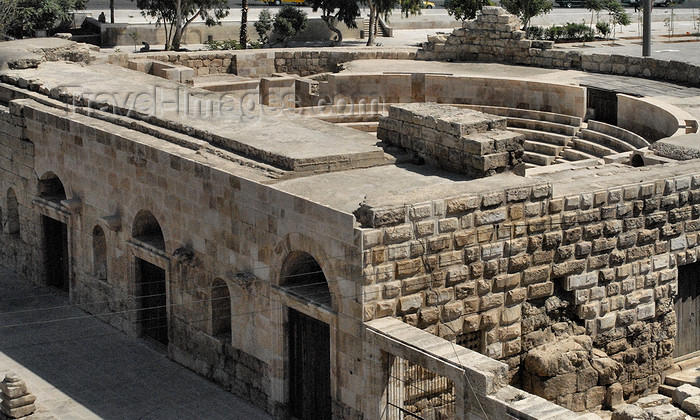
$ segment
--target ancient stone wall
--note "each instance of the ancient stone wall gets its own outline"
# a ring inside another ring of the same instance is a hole
[[[353,217],[290,195],[234,174],[232,162],[210,155],[203,159],[200,153],[142,133],[79,114],[27,100],[16,100],[0,112],[0,160],[0,184],[4,189],[0,209],[4,226],[9,207],[5,195],[7,188],[14,188],[19,203],[20,235],[5,231],[0,237],[0,262],[46,285],[46,274],[42,267],[42,214],[63,219],[68,227],[71,302],[132,335],[140,335],[138,299],[136,285],[136,259],[142,259],[162,268],[166,271],[169,333],[168,354],[175,360],[276,415],[283,416],[286,411],[285,373],[282,369],[286,356],[285,328],[286,308],[294,303],[301,311],[305,306],[275,291],[285,259],[292,251],[306,251],[317,259],[326,276],[334,299],[333,308],[347,319],[329,318],[331,333],[331,368],[337,379],[333,384],[334,408],[353,415],[361,410],[361,398],[363,390],[359,375],[362,356],[361,303],[341,297],[359,295],[359,253],[353,229]],[[227,337],[215,336],[212,325],[212,290],[215,279],[225,281],[231,297],[231,334]],[[163,231],[164,248],[155,247],[132,236],[132,228],[140,210],[152,212]],[[57,204],[36,204],[38,176],[53,172],[63,184],[68,200]],[[106,242],[106,276],[95,269],[93,247],[95,227],[104,230]]]
[[[258,77],[269,76],[276,72],[289,73],[303,76],[327,72],[335,72],[339,70],[342,63],[355,60],[378,59],[400,59],[409,60],[415,58],[415,50],[409,49],[390,49],[376,48],[372,50],[356,48],[309,49],[299,48],[295,49],[269,49],[249,51],[219,51],[197,52],[168,52],[132,55],[124,57],[113,56],[112,61],[125,61],[129,59],[145,58],[163,61],[192,68],[197,76],[212,74],[231,73],[246,77]]]
[[[534,185],[436,201],[381,208],[362,208],[356,214],[364,230],[365,298],[365,320],[393,316],[444,338],[459,340],[475,332],[481,352],[510,364],[513,383],[574,410],[592,409],[605,403],[605,398],[633,398],[659,386],[660,373],[671,365],[676,327],[673,299],[677,292],[677,265],[696,262],[698,233],[700,229],[700,178],[691,165],[686,165],[683,177],[659,168],[658,178],[628,185],[611,184],[604,189],[554,196],[549,185]],[[592,341],[570,351],[587,356],[583,362],[552,372],[522,363],[534,349],[583,334],[589,335]],[[595,359],[609,359],[622,365],[624,369],[595,370]]]
[[[378,103],[434,102],[449,104],[467,104],[499,106],[551,112],[583,117],[586,111],[586,92],[584,87],[514,79],[478,76],[446,75],[415,73],[385,74],[370,74],[342,73],[328,75],[326,84],[320,84],[319,90],[332,98],[336,105],[340,102],[357,104],[363,101],[370,105],[374,100]]]
[[[0,165],[3,175],[0,179],[0,228],[3,245],[0,249],[0,264],[14,269],[19,273],[27,278],[32,278],[35,272],[40,269],[38,244],[34,234],[32,202],[26,192],[36,194],[36,183],[26,181],[35,177],[33,170],[34,145],[24,139],[25,122],[17,112],[13,113],[6,107],[0,106]]]
[[[522,162],[524,136],[506,130],[506,118],[487,114],[476,111],[435,104],[409,104],[391,106],[387,116],[380,119],[377,135],[378,139],[411,152],[427,163],[455,172],[477,177],[483,177],[510,170]]]
[[[481,13],[474,21],[465,21],[462,28],[456,28],[451,34],[431,35],[415,56],[420,60],[498,62],[552,68],[569,68],[601,73],[623,75],[690,84],[696,86],[700,85],[700,66],[681,62],[661,60],[648,57],[633,57],[610,54],[587,54],[581,51],[565,51],[553,49],[553,41],[526,40],[524,31],[519,30],[520,24],[519,20],[498,7],[488,6],[483,8]]]

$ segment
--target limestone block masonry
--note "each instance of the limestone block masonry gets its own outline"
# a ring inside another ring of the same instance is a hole
[[[671,366],[677,318],[672,305],[678,290],[676,266],[696,262],[700,212],[700,177],[691,175],[630,184],[611,183],[607,189],[553,197],[550,185],[533,185],[433,201],[395,206],[361,208],[355,215],[364,227],[365,319],[395,317],[449,340],[476,333],[481,352],[509,363],[512,383],[576,411],[604,406],[606,399],[634,398],[658,387],[661,372]],[[531,352],[552,350],[545,346],[568,337],[575,341],[567,352],[580,356],[574,368],[548,369],[541,363],[526,363],[524,373],[522,360],[538,360]],[[592,340],[582,344],[577,337],[585,333]]]
[[[430,36],[416,55],[416,59],[423,60],[496,62],[553,68],[578,69],[599,73],[615,74],[685,83],[695,86],[700,85],[700,66],[682,62],[661,60],[648,57],[634,57],[610,54],[587,54],[581,51],[570,51],[553,49],[553,41],[533,40],[525,39],[525,32],[520,30],[520,21],[514,16],[509,14],[499,7],[485,6],[475,20],[463,22],[463,27],[455,29],[449,34],[438,34]]]
[[[380,118],[377,135],[379,139],[396,146],[415,152],[419,158],[442,168],[476,177],[488,176],[509,169],[522,162],[524,135],[506,131],[506,118],[482,113],[477,111],[430,103],[415,103],[390,106],[388,116]]]

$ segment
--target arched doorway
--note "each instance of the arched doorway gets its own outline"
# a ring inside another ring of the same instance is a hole
[[[42,214],[44,262],[46,279],[48,284],[64,291],[69,291],[69,261],[68,238],[68,228],[66,223]],[[39,197],[43,199],[57,204],[66,199],[65,189],[60,179],[53,172],[47,172],[38,180],[38,189]]]
[[[330,340],[330,325],[289,307],[287,322],[289,377],[288,385],[290,414],[293,418],[319,420],[331,419]],[[331,296],[323,270],[317,260],[308,253],[296,251],[288,255],[283,265],[281,280],[281,287],[288,293],[314,303],[331,308]]]
[[[168,335],[168,322],[166,276],[165,269],[141,258],[136,257],[135,262],[135,294],[138,310],[137,321],[139,325],[141,336],[152,339],[159,343],[167,345],[169,340]],[[137,213],[132,226],[132,237],[136,240],[147,244],[159,250],[165,251],[165,242],[161,227],[154,215],[150,211],[142,210]]]
[[[213,336],[225,341],[231,341],[231,298],[228,286],[222,279],[218,278],[213,281],[211,289],[211,328]]]

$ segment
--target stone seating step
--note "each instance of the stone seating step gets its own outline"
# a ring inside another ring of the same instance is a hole
[[[507,126],[509,127],[524,128],[532,130],[536,130],[545,132],[561,134],[571,136],[577,135],[578,127],[574,126],[545,121],[513,117],[507,117]]]
[[[624,141],[637,148],[644,148],[651,144],[641,136],[633,132],[626,129],[601,122],[593,120],[588,120],[588,129],[606,134]]]
[[[376,133],[378,128],[379,122],[349,122],[347,123],[340,123],[340,125],[355,129],[360,131]]]
[[[468,108],[495,115],[544,121],[574,126],[579,127],[583,120],[579,117],[543,111],[518,108],[492,106],[484,105],[466,105],[460,104],[455,106]]]
[[[672,397],[674,392],[677,387],[675,386],[668,385],[664,384],[660,385],[659,384],[659,389],[658,391],[659,393],[668,397]]]
[[[573,141],[573,148],[577,150],[582,151],[591,155],[595,157],[602,157],[613,154],[617,153],[616,151],[608,147],[597,144],[588,140],[581,139],[576,137]]]
[[[519,133],[524,135],[527,140],[531,140],[555,145],[563,146],[567,146],[572,140],[572,136],[524,128],[516,127],[508,127],[508,130]]]
[[[582,138],[610,148],[618,152],[624,152],[636,150],[638,148],[622,140],[610,135],[589,129],[582,129],[580,132]]]
[[[664,383],[670,386],[677,387],[685,384],[689,384],[700,388],[700,359],[696,357],[677,364],[681,370],[680,370],[666,374]]]
[[[365,122],[377,122],[378,124],[379,118],[383,115],[380,113],[364,113],[342,114],[330,114],[324,113],[324,114],[316,116],[316,118],[327,122],[334,123],[342,123]]]
[[[523,162],[535,164],[541,166],[547,166],[551,164],[554,160],[556,156],[546,155],[530,151],[525,151],[523,155]]]
[[[560,156],[565,159],[569,161],[577,161],[590,159],[594,159],[597,157],[582,151],[569,148],[565,148],[561,153]]]
[[[524,150],[541,154],[546,155],[557,156],[564,148],[564,146],[554,145],[548,143],[544,143],[532,140],[526,140],[523,144]]]

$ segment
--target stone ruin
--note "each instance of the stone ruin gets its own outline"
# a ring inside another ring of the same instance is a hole
[[[432,103],[390,105],[388,116],[380,118],[377,137],[390,145],[409,151],[414,155],[412,160],[418,159],[443,169],[476,177],[482,177],[505,171],[513,168],[522,162],[524,135],[506,130],[506,117],[491,115],[477,111]]]
[[[16,373],[8,373],[0,384],[0,412],[6,416],[14,419],[27,416],[35,412],[36,408],[35,404],[36,398],[33,394],[29,392],[25,383]]]

